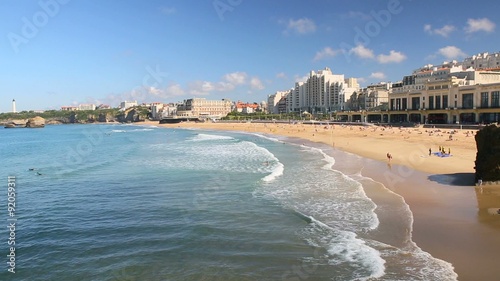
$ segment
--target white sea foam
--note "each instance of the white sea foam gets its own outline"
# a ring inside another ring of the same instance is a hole
[[[265,182],[271,182],[280,176],[282,176],[284,171],[284,166],[281,162],[277,162],[277,164],[275,164],[275,167],[271,173],[263,178],[262,180]]]
[[[357,264],[361,265],[362,269],[370,271],[370,276],[359,276],[360,273],[355,274],[358,279],[356,280],[368,280],[372,278],[379,278],[385,275],[385,265],[386,261],[382,258],[379,251],[367,245],[365,241],[357,238],[355,233],[342,231],[336,233],[331,238],[328,252],[331,257],[330,262],[335,265],[346,264]]]
[[[111,132],[116,133],[121,133],[136,132],[151,131],[155,130],[151,128],[136,128],[138,129],[127,130],[123,130],[115,129],[111,130]]]
[[[452,264],[443,260],[434,257],[430,254],[422,250],[412,239],[413,224],[414,220],[410,207],[402,196],[387,188],[381,183],[373,180],[372,178],[366,177],[360,174],[355,176],[356,179],[363,179],[369,181],[375,182],[383,186],[385,190],[401,200],[403,211],[409,215],[409,235],[406,247],[399,249],[391,248],[390,255],[394,256],[399,255],[408,256],[407,252],[410,252],[413,260],[411,265],[414,267],[414,271],[418,271],[418,275],[423,279],[430,280],[446,280],[453,281],[457,280],[458,276],[454,271],[454,268]]]
[[[309,219],[311,223],[302,233],[309,244],[318,247],[322,247],[326,249],[328,254],[328,263],[332,265],[350,267],[356,280],[369,280],[372,278],[379,278],[385,275],[385,265],[386,261],[381,257],[381,253],[376,249],[371,247],[363,240],[357,237],[355,233],[334,228],[310,216],[305,215],[299,212],[303,216]]]
[[[146,165],[169,168],[208,171],[221,171],[260,174],[264,174],[263,181],[270,182],[282,175],[284,170],[284,165],[267,149],[252,142],[239,140],[229,136],[213,134],[198,134],[189,138],[183,142],[172,144],[168,143],[154,144],[149,147],[154,150],[165,155],[165,158],[159,158],[149,161]]]
[[[304,147],[312,151],[319,153],[323,156],[323,160],[327,162],[327,164],[322,168],[327,170],[332,169],[332,168],[335,163],[335,158],[327,154],[321,149],[313,147],[302,145],[302,147]]]
[[[205,141],[222,140],[230,140],[234,139],[233,137],[220,135],[206,134],[205,134],[202,133],[198,134],[192,138],[187,141]]]
[[[252,135],[254,135],[260,138],[266,139],[270,141],[282,143],[284,141],[282,141],[277,138],[267,136],[260,134],[255,133]]]

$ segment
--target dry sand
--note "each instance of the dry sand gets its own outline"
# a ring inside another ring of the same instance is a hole
[[[462,130],[457,131],[417,128],[393,128],[350,126],[334,125],[336,126],[317,125],[257,123],[200,123],[189,122],[177,124],[163,124],[159,126],[175,128],[194,128],[212,130],[225,130],[251,132],[299,138],[310,141],[327,144],[344,151],[356,154],[366,158],[364,175],[382,183],[388,188],[404,197],[414,215],[413,240],[424,250],[436,257],[452,263],[461,280],[499,280],[500,272],[497,261],[500,254],[500,216],[494,212],[500,208],[500,187],[491,185],[479,187],[474,185],[474,162],[476,154],[474,131]],[[441,145],[446,152],[451,151],[451,157],[429,156],[429,148],[436,153]],[[388,152],[394,158],[389,162],[386,156]],[[150,124],[159,125],[155,122]]]

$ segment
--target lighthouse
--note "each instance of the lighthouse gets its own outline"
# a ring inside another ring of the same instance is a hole
[[[12,102],[12,113],[16,113],[16,106],[15,99],[13,99]]]

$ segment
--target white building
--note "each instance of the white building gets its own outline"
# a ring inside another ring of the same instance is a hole
[[[162,112],[162,117],[164,117],[175,116],[177,113],[177,104],[171,103],[167,104],[164,104],[164,106]]]
[[[291,91],[287,99],[287,112],[296,112],[300,113],[302,109],[306,107],[306,91],[307,89],[304,82],[296,82],[294,87]]]
[[[490,54],[487,52],[483,53],[481,53],[464,59],[463,65],[465,69],[469,68],[473,68],[477,70],[484,70],[488,69],[492,70],[496,70],[500,69],[500,52]]]
[[[132,107],[137,106],[138,106],[138,105],[137,101],[132,101],[134,102],[128,101],[124,101],[120,103],[120,110],[124,111],[125,110]]]
[[[79,110],[95,110],[96,108],[95,104],[80,104],[78,107]]]
[[[282,99],[286,99],[289,94],[290,94],[291,90],[287,90],[289,91],[278,91],[273,94],[268,96],[267,108],[269,114],[280,114],[278,105],[279,103]]]
[[[232,103],[229,99],[215,100],[207,100],[204,98],[193,98],[183,101],[185,102],[177,106],[177,116],[187,117],[210,118],[214,118],[216,119],[227,116],[232,110]]]
[[[311,71],[309,77],[306,82],[306,97],[304,107],[301,109],[308,110],[312,113],[320,112],[327,113],[334,111],[345,109],[346,96],[348,97],[352,95],[355,91],[359,90],[359,85],[356,78],[351,78],[345,79],[343,74],[341,75],[333,74],[327,66],[325,69],[317,72]]]
[[[164,105],[163,103],[152,103],[151,106],[151,116],[153,120],[160,120],[163,116],[162,111],[163,113]]]

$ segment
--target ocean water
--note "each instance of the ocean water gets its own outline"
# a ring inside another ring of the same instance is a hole
[[[3,264],[0,280],[457,280],[452,265],[421,250],[411,239],[412,214],[403,199],[380,184],[362,175],[363,164],[359,157],[338,152],[328,147],[305,145],[296,140],[244,133],[189,130],[115,124],[105,125],[69,125],[51,126],[41,129],[0,129],[1,174],[6,191],[8,176],[14,176],[16,188],[15,273],[8,272],[9,250],[7,243],[11,231],[6,227],[1,228],[0,235]],[[0,198],[4,224],[8,226],[7,193],[3,192]],[[366,194],[377,194],[384,199],[373,200]]]

